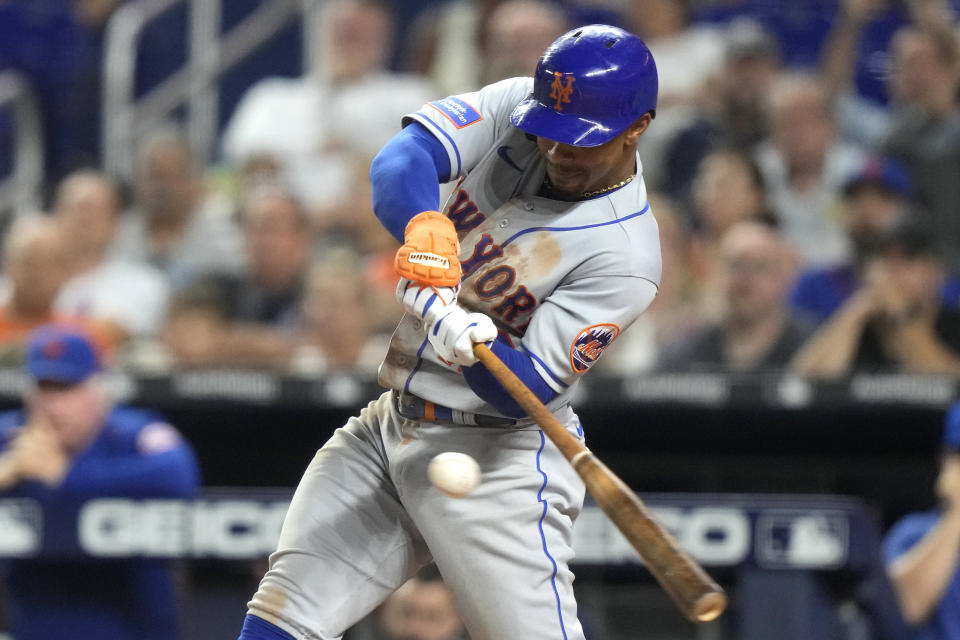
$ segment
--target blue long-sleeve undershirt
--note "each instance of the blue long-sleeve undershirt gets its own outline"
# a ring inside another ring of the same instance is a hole
[[[395,238],[402,242],[404,238],[404,229],[411,218],[422,211],[435,211],[439,209],[439,183],[442,176],[445,181],[450,176],[450,162],[445,147],[423,126],[415,121],[405,127],[384,146],[371,163],[369,175],[371,181],[373,210],[381,223]]]
[[[464,367],[462,371],[467,383],[476,394],[506,416],[517,418],[527,416],[526,411],[518,405],[486,367],[478,363],[470,367]],[[532,359],[526,353],[510,346],[499,337],[491,346],[493,353],[545,404],[552,400],[557,394],[543,379],[536,370]]]
[[[293,637],[278,627],[262,619],[251,614],[247,614],[244,621],[239,640],[294,640]]]

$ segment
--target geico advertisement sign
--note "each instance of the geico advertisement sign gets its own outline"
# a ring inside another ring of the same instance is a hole
[[[751,520],[749,514],[739,509],[719,507],[700,507],[685,509],[657,506],[650,508],[656,519],[676,537],[681,546],[702,563],[712,565],[736,565],[748,558],[751,548]],[[598,507],[585,508],[574,528],[573,543],[576,554],[576,561],[584,563],[610,563],[639,562],[638,554]]]
[[[284,499],[219,499],[197,501],[100,499],[83,504],[76,521],[76,548],[82,553],[97,557],[147,556],[253,558],[273,552],[289,502]],[[664,505],[650,505],[655,517],[676,537],[681,546],[704,565],[732,567],[751,560],[761,567],[830,570],[847,564],[852,544],[850,513],[828,508],[742,508],[718,506],[677,507]],[[45,551],[68,551],[72,549],[45,548],[42,531],[50,526],[60,531],[74,523],[62,521],[71,517],[61,512],[44,514],[39,504],[29,499],[0,500],[0,557],[29,557]],[[586,506],[572,530],[576,564],[616,564],[641,562],[635,550],[597,506]],[[71,544],[58,536],[57,545]],[[44,526],[44,515],[51,520]]]
[[[105,499],[88,502],[81,510],[78,519],[78,543],[83,552],[95,556],[127,556],[131,555],[164,556],[208,556],[241,558],[268,554],[274,550],[288,505],[287,501],[263,502],[236,500],[220,500],[213,502],[191,502],[155,500],[139,501]]]

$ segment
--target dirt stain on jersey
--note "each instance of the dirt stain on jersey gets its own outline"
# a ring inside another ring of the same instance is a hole
[[[562,257],[562,250],[554,234],[546,231],[541,231],[536,233],[532,248],[525,250],[514,244],[509,245],[504,252],[505,262],[514,266],[517,271],[519,279],[527,281],[543,277],[556,267]]]
[[[402,446],[409,444],[416,436],[419,424],[416,421],[404,418],[401,424],[401,436],[402,438],[400,444]]]
[[[287,600],[287,593],[282,588],[268,584],[260,587],[249,604],[250,609],[258,616],[270,623],[276,625],[279,621],[286,606]]]

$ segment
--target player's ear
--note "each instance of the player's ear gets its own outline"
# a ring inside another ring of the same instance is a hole
[[[629,146],[637,145],[636,144],[639,138],[645,131],[651,122],[652,118],[651,114],[648,112],[629,125],[626,131],[625,143]]]

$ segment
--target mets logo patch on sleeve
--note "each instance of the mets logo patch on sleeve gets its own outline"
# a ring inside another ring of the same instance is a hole
[[[441,100],[434,101],[427,103],[432,107],[441,113],[459,129],[475,123],[482,120],[482,116],[476,109],[459,98],[453,97],[448,97]]]
[[[181,437],[178,431],[168,423],[162,422],[153,422],[143,427],[136,438],[136,447],[139,453],[146,455],[159,454],[173,449],[180,445],[181,441]]]
[[[616,324],[606,323],[591,326],[581,331],[571,345],[570,358],[572,367],[575,372],[582,373],[586,371],[595,363],[605,349],[613,342],[620,332],[620,328]]]

